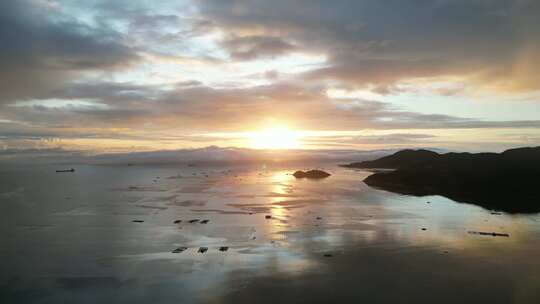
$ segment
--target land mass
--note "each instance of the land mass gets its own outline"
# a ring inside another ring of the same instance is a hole
[[[319,179],[329,177],[331,174],[321,170],[311,170],[307,171],[298,171],[294,172],[293,176],[296,178],[302,178]]]
[[[531,213],[540,212],[540,188],[538,184],[540,176],[540,147],[520,148],[508,150],[501,153],[450,153],[440,154],[426,150],[403,150],[391,155],[375,160],[343,165],[350,168],[379,169],[395,169],[387,172],[377,172],[367,177],[364,181],[367,185],[396,193],[420,196],[429,195],[442,195],[459,202],[472,203],[488,209],[497,210],[513,213]]]

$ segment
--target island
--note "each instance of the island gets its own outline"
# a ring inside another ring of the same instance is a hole
[[[391,169],[393,170],[377,171],[363,180],[369,186],[397,193],[417,196],[436,195],[442,195],[458,202],[471,203],[492,210],[498,210],[510,213],[533,213],[540,212],[540,190],[538,185],[540,178],[540,147],[509,149],[501,153],[447,153],[441,154],[427,150],[403,150],[391,155],[375,160],[349,164],[343,166],[350,168],[375,169]]]
[[[299,178],[318,179],[325,178],[330,176],[331,174],[321,170],[310,170],[308,171],[297,171],[293,173],[293,175],[295,178]]]

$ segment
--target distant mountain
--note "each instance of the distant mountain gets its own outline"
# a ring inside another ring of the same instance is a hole
[[[487,208],[516,213],[540,212],[540,189],[537,184],[540,179],[540,147],[533,148],[521,148],[509,150],[499,154],[495,153],[451,153],[441,154],[424,150],[406,150],[369,162],[354,163],[347,166],[357,168],[376,168],[397,169],[390,172],[381,172],[368,176],[364,181],[367,185],[398,193],[416,195],[442,195],[457,201],[476,204]]]
[[[96,153],[58,149],[0,149],[0,166],[44,163],[49,164],[62,164],[66,165],[79,164],[119,165],[182,164],[241,164],[264,163],[298,164],[302,163],[325,162],[333,163],[338,162],[349,162],[355,160],[373,159],[395,153],[397,150],[375,150],[367,151],[342,149],[338,150],[261,150],[244,148],[211,146],[203,148],[167,150],[144,151],[121,153]]]
[[[102,164],[120,164],[124,163],[139,164],[163,164],[186,163],[211,164],[235,164],[266,163],[298,163],[321,162],[333,162],[350,161],[357,158],[364,159],[371,159],[387,155],[396,151],[380,150],[368,151],[346,150],[277,150],[255,149],[231,147],[223,147],[212,146],[203,148],[140,152],[136,152],[117,154],[101,154],[85,160],[88,162]]]

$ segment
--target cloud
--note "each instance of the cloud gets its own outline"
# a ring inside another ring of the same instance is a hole
[[[102,82],[71,85],[55,92],[42,102],[56,101],[56,106],[44,106],[37,102],[7,107],[3,114],[5,135],[14,137],[19,132],[36,136],[59,137],[95,137],[99,135],[119,139],[136,134],[140,138],[168,139],[173,135],[187,135],[207,132],[244,131],[264,127],[265,123],[285,122],[295,129],[310,130],[359,130],[363,129],[384,130],[428,129],[435,130],[449,129],[530,128],[540,128],[540,120],[498,121],[438,114],[427,114],[404,110],[385,102],[354,98],[332,98],[327,95],[324,87],[310,87],[300,83],[285,81],[247,88],[213,88],[196,81],[184,81],[164,89],[160,86]],[[404,136],[400,133],[399,137],[377,137],[369,140],[423,140],[417,135]],[[91,100],[91,102],[70,102],[70,100]]]
[[[125,141],[127,146],[139,141],[183,142],[198,146],[222,140],[208,137],[194,138],[197,134],[254,130],[273,124],[287,124],[291,129],[314,130],[392,130],[391,134],[312,139],[313,144],[352,145],[410,145],[444,141],[451,136],[440,136],[440,130],[474,130],[479,133],[489,129],[519,129],[535,142],[540,124],[528,105],[515,107],[527,117],[519,121],[508,119],[517,116],[490,110],[485,117],[469,117],[482,106],[477,104],[470,113],[463,96],[481,89],[498,99],[500,91],[530,98],[540,87],[540,5],[538,1],[392,0],[291,1],[239,0],[204,0],[150,4],[146,1],[103,1],[81,2],[63,1],[12,0],[0,2],[0,128],[0,143],[11,147],[20,143],[26,146],[43,139],[96,139]],[[460,102],[437,109],[415,101],[405,104],[413,96],[434,96],[438,104],[454,98]],[[328,90],[370,92],[359,98],[328,96]]]
[[[539,48],[540,6],[537,1],[474,1],[456,0],[426,1],[422,0],[394,1],[365,0],[361,1],[279,1],[205,0],[200,2],[200,13],[225,31],[241,33],[248,31],[270,34],[285,41],[293,40],[297,49],[308,52],[320,52],[328,55],[328,66],[307,75],[309,79],[327,78],[362,87],[369,85],[385,85],[412,78],[423,77],[459,76],[468,79],[479,87],[495,88],[503,90],[539,90],[540,86],[537,73],[540,56]]]
[[[87,71],[115,69],[123,67],[138,59],[136,51],[122,43],[122,37],[116,32],[102,28],[95,28],[77,21],[54,10],[40,7],[35,2],[27,0],[16,1],[8,0],[0,2],[0,40],[2,44],[0,51],[0,102],[4,103],[17,99],[31,98],[58,86],[75,77],[81,72]]]
[[[242,37],[233,36],[225,38],[222,42],[223,47],[227,50],[233,59],[244,60],[248,60],[267,57],[276,57],[291,52],[295,49],[294,45],[279,37],[263,36],[252,36]]]

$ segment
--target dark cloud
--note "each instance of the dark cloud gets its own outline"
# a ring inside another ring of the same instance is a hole
[[[86,99],[107,100],[109,103],[116,104],[120,102],[127,102],[150,101],[162,92],[161,86],[155,85],[145,85],[129,83],[109,82],[87,82],[83,83],[68,83],[61,87],[51,91],[47,94],[42,95],[43,99],[51,98],[70,99]],[[191,81],[193,82],[182,82],[178,84],[184,86],[197,84],[198,82]]]
[[[388,93],[381,89],[386,88],[405,78],[411,78],[430,77],[454,75],[460,72],[459,67],[455,66],[450,67],[443,62],[432,60],[404,60],[394,59],[390,60],[372,59],[363,60],[359,59],[346,60],[345,58],[340,58],[341,62],[337,62],[327,67],[308,72],[304,75],[307,79],[316,80],[326,79],[327,80],[337,79],[349,86],[372,84],[377,86],[384,93]]]
[[[308,74],[312,78],[330,78],[359,86],[385,84],[416,77],[461,76],[472,78],[481,84],[487,83],[506,89],[532,90],[540,88],[538,78],[532,71],[539,68],[540,56],[540,39],[538,34],[540,26],[540,6],[537,1],[480,1],[450,0],[428,1],[423,0],[391,1],[366,0],[318,1],[283,1],[205,0],[200,2],[201,13],[229,31],[240,32],[256,29],[260,32],[270,33],[283,39],[295,41],[297,48],[307,52],[320,52],[328,55],[328,67]]]
[[[51,8],[41,7],[35,2],[25,0],[17,1],[7,0],[0,3],[0,40],[2,44],[0,51],[0,101],[6,102],[15,99],[29,98],[53,88],[74,77],[82,71],[114,69],[125,66],[138,58],[134,50],[122,43],[122,37],[117,33],[108,29],[91,27],[67,16],[62,15]]]
[[[233,59],[244,60],[248,60],[267,57],[276,57],[292,51],[295,49],[294,45],[279,37],[261,36],[255,36],[239,37],[233,36],[225,39],[222,43],[223,47],[228,51]]]

